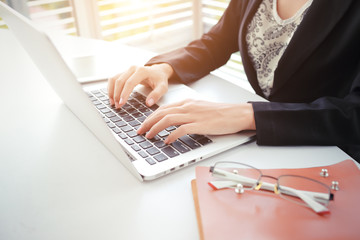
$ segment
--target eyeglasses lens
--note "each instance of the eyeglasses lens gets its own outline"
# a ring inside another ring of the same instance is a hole
[[[315,180],[299,176],[283,175],[278,180],[278,188],[280,193],[282,197],[294,202],[304,205],[306,205],[301,198],[295,195],[292,189],[302,192],[306,194],[318,202],[327,205],[329,201],[330,193],[329,188],[325,185]]]

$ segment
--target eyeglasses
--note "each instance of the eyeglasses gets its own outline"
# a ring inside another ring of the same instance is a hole
[[[227,188],[233,188],[235,192],[241,194],[245,192],[245,190],[263,190],[272,191],[285,199],[311,208],[317,213],[324,213],[329,212],[327,206],[330,200],[334,200],[334,196],[331,192],[330,187],[316,180],[302,176],[294,175],[282,175],[277,178],[267,175],[263,175],[259,169],[246,164],[234,162],[217,162],[214,166],[210,167],[210,171],[213,177],[219,178],[223,180],[212,181],[208,184],[215,190]],[[262,178],[270,178],[276,180],[275,184],[261,181]]]

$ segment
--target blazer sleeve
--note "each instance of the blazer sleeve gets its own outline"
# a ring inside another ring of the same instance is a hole
[[[231,1],[228,7],[217,24],[211,28],[209,32],[203,35],[200,39],[193,41],[185,47],[152,58],[146,65],[150,65],[158,63],[167,63],[171,65],[175,73],[173,78],[186,83],[199,79],[208,74],[213,70],[225,64],[230,57],[232,53],[238,51],[238,33],[240,21],[239,14],[242,1]]]
[[[359,64],[349,94],[343,98],[327,97],[321,97],[310,103],[290,103],[268,102],[253,102],[254,113],[256,125],[257,143],[260,145],[336,145],[352,155],[355,159],[360,160],[360,62]]]

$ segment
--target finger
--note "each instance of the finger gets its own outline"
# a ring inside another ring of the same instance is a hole
[[[145,137],[151,139],[161,131],[171,126],[180,125],[190,122],[190,117],[186,114],[170,114],[172,115],[167,115],[159,121],[153,125],[147,133]]]
[[[119,104],[121,106],[125,104],[136,85],[137,85],[143,81],[146,77],[146,69],[143,67],[138,67],[134,72],[127,80],[124,84],[122,89],[120,97]]]
[[[168,136],[164,141],[164,143],[169,144],[173,143],[175,141],[179,138],[187,134],[196,134],[194,133],[200,134],[200,132],[198,130],[199,128],[196,123],[188,123],[190,124],[186,124],[182,125],[175,130],[171,132]]]
[[[131,76],[135,71],[136,67],[130,67],[127,71],[119,76],[116,80],[114,88],[114,97],[113,97],[115,104],[116,108],[120,107],[119,103],[123,89],[123,87],[125,83]]]
[[[161,97],[166,93],[168,88],[166,83],[162,82],[161,82],[150,92],[146,100],[146,104],[150,107],[156,103],[157,102],[158,102]]]
[[[163,109],[160,108],[158,109],[147,117],[146,119],[141,125],[137,132],[139,134],[143,134],[151,129],[153,125],[154,125],[160,121],[167,116],[173,115],[174,114],[178,114],[183,112],[182,108],[181,108],[173,107],[175,108]]]
[[[111,105],[114,105],[114,100],[113,95],[114,97],[114,91],[115,83],[116,79],[122,74],[116,74],[116,75],[108,79],[108,85],[107,87],[109,99]]]

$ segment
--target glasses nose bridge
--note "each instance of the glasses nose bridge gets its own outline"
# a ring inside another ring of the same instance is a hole
[[[261,175],[260,179],[264,178],[268,178],[272,179],[276,181],[278,181],[278,178],[270,175],[266,175],[262,174]]]
[[[274,190],[273,188],[274,193],[278,194],[279,193],[278,188],[278,178],[270,175],[265,175],[261,174],[261,175],[258,182],[256,188],[255,186],[255,190],[259,190],[262,186],[263,184],[262,180],[263,178],[267,178],[275,180],[275,183],[273,185]]]

